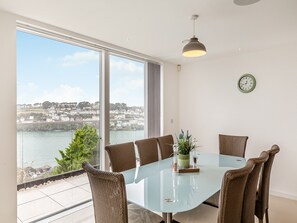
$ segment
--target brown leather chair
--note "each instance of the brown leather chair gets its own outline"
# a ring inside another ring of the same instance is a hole
[[[112,171],[115,172],[121,172],[126,170],[131,169],[136,167],[136,159],[135,154],[134,143],[133,142],[129,142],[127,143],[111,145],[106,146],[105,149],[108,154],[111,166]]]
[[[248,161],[245,167],[240,169],[232,170],[227,171],[223,179],[220,196],[220,203],[218,219],[218,223],[241,223],[241,218],[243,202],[244,192],[248,176],[254,167],[254,161]]]
[[[244,157],[245,153],[246,145],[248,138],[247,136],[239,136],[225,135],[219,134],[219,150],[220,154],[227,155],[242,157]],[[218,192],[205,201],[204,203],[214,207],[218,207],[219,197],[219,192],[220,194],[219,190]]]
[[[255,219],[254,215],[256,198],[257,194],[257,188],[259,180],[260,173],[263,165],[268,159],[269,155],[266,151],[263,151],[258,158],[254,158],[248,159],[253,161],[255,166],[254,167],[251,173],[249,174],[245,188],[243,203],[242,216],[242,223],[254,223],[254,219]]]
[[[254,168],[254,162],[250,159],[244,167],[239,169],[230,170],[225,173],[222,183],[220,197],[220,205],[218,209],[203,204],[192,210],[174,215],[174,219],[180,222],[192,222],[198,223],[215,222],[217,217],[217,223],[241,223],[242,208],[243,206],[244,191],[248,176]],[[197,213],[202,215],[195,214]],[[203,209],[203,211],[200,210]]]
[[[172,135],[165,135],[167,136],[162,136],[157,138],[157,139],[159,146],[161,158],[162,160],[170,157],[173,156],[173,146],[174,142],[173,137]]]
[[[119,223],[146,222],[150,223],[163,221],[160,216],[133,204],[127,206],[126,191],[124,179],[123,175],[121,173],[109,172],[101,171],[92,167],[89,163],[85,162],[82,165],[83,168],[87,173],[90,183],[92,193],[94,210],[95,218],[95,223]]]
[[[135,141],[135,143],[137,146],[138,153],[139,155],[140,165],[143,165],[148,164],[153,162],[158,161],[158,146],[157,139],[155,138],[149,138],[147,139],[146,139]]]
[[[259,185],[255,209],[255,214],[258,218],[260,223],[262,223],[265,215],[266,223],[269,223],[268,211],[269,205],[269,189],[271,170],[275,155],[280,151],[280,149],[278,145],[273,145],[271,149],[266,152],[270,155],[267,161],[265,162],[263,167]]]
[[[225,135],[219,134],[219,148],[220,154],[227,155],[242,157],[245,157],[245,153],[246,145],[248,138],[248,136],[239,136]]]

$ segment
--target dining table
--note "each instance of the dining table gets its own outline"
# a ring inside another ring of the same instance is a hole
[[[151,211],[162,213],[165,223],[169,223],[174,222],[173,217],[173,213],[183,212],[193,209],[201,204],[214,194],[220,190],[222,179],[226,171],[243,167],[246,162],[245,158],[205,152],[198,152],[198,163],[199,172],[179,173],[173,168],[173,162],[176,158],[169,158],[138,167],[122,172],[125,180],[126,188],[127,200]]]

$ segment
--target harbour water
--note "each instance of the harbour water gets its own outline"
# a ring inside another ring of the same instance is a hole
[[[48,165],[52,167],[57,165],[55,158],[56,157],[60,159],[60,155],[59,150],[63,150],[68,147],[74,136],[74,131],[35,131],[31,132],[17,132],[17,167],[20,168],[30,167],[37,168],[42,167]],[[138,139],[144,138],[144,130],[139,130],[135,131],[110,131],[110,138],[111,144],[126,142],[130,141],[134,141]]]

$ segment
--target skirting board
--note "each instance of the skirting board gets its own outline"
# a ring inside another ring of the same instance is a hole
[[[290,194],[278,191],[270,190],[270,193],[271,195],[285,198],[293,200],[296,200],[297,202],[297,195]]]

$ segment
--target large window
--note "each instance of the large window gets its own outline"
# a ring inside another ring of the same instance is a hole
[[[145,134],[144,129],[144,110],[145,76],[145,63],[113,55],[111,55],[110,58],[110,130],[110,143],[115,144],[132,141],[144,138]]]
[[[159,82],[154,79],[160,79],[160,69],[149,69],[153,65],[142,60],[128,58],[89,43],[49,33],[42,35],[34,30],[17,31],[17,176],[18,188],[25,188],[40,185],[36,189],[18,192],[18,217],[20,222],[31,222],[82,204],[91,199],[91,193],[86,177],[81,170],[81,165],[84,160],[99,167],[103,165],[100,151],[105,151],[101,139],[106,144],[117,144],[144,138],[158,133],[147,124],[149,119],[150,123],[158,122],[157,131],[159,127],[159,110],[153,109],[161,103],[156,98],[160,97],[159,88]],[[154,115],[147,116],[148,107],[153,111]],[[146,91],[155,91],[152,97]],[[101,64],[106,64],[105,69],[103,71]],[[46,181],[47,185],[41,185]],[[33,208],[41,206],[45,208]],[[70,177],[75,174],[75,178]]]
[[[24,32],[17,30],[17,152],[18,184],[79,169],[83,161],[89,161],[95,164],[99,165],[99,88],[100,52]]]

